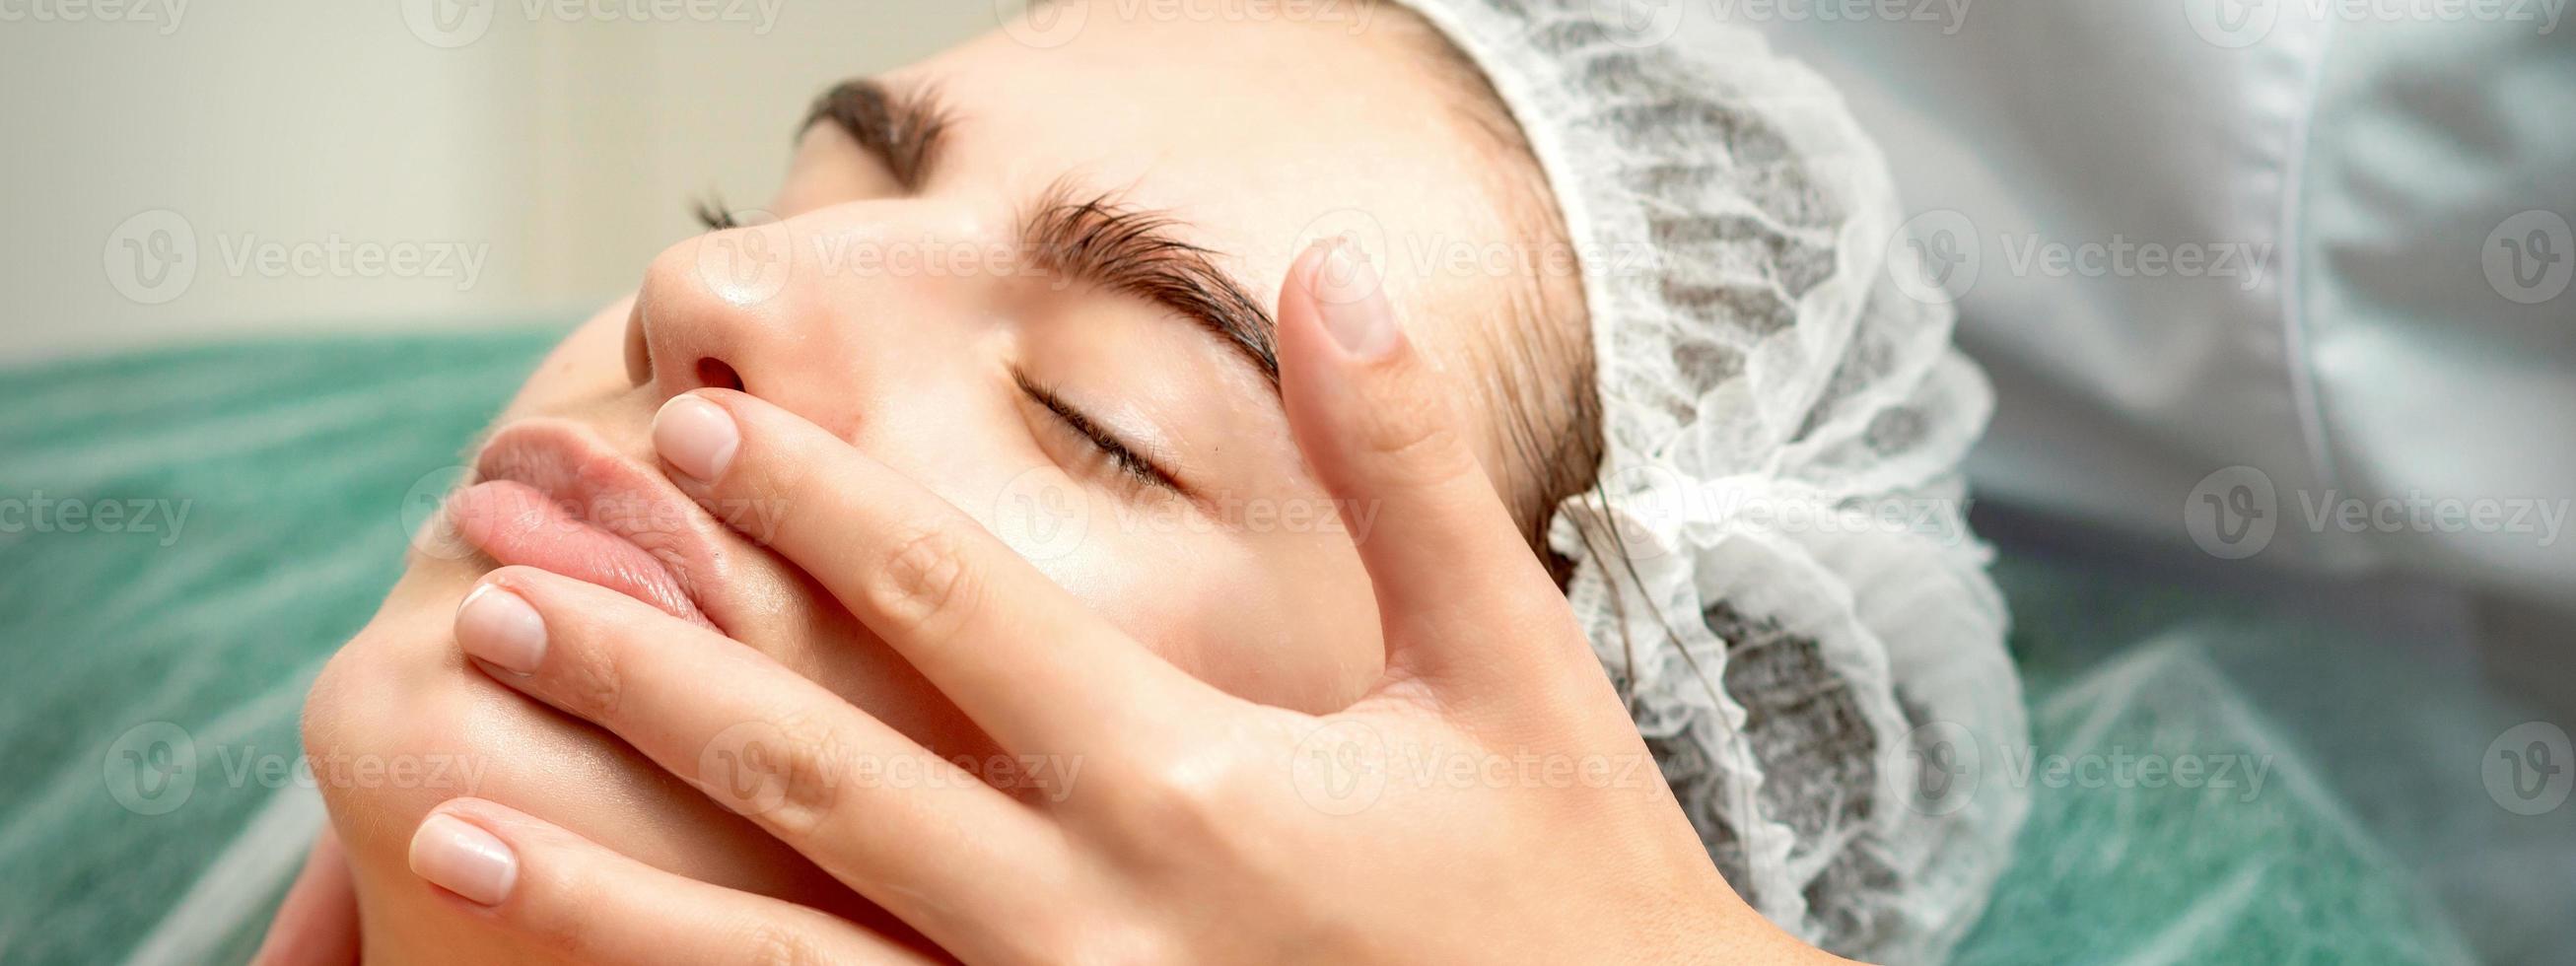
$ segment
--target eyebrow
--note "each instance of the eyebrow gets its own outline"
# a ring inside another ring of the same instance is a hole
[[[1067,178],[1053,184],[1021,223],[1021,241],[1041,270],[1159,305],[1225,343],[1259,372],[1274,392],[1279,388],[1273,317],[1250,293],[1216,262],[1216,251],[1180,240],[1173,231],[1184,224],[1170,213],[1127,205],[1111,193],[1084,194]],[[888,166],[907,191],[917,191],[929,173],[954,119],[932,87],[918,86],[894,88],[864,77],[843,82],[816,98],[800,131],[828,120]]]
[[[1170,231],[1181,222],[1167,213],[1125,205],[1110,194],[1080,195],[1068,181],[1059,181],[1045,194],[1033,214],[1023,220],[1023,244],[1029,247],[1040,269],[1154,303],[1191,322],[1231,347],[1260,373],[1275,392],[1279,384],[1275,341],[1276,321],[1239,283],[1215,263],[1213,250],[1178,240]]]
[[[891,88],[875,80],[862,78],[845,81],[818,95],[798,129],[799,136],[819,122],[829,121],[885,163],[907,191],[917,190],[936,158],[953,120],[934,88],[923,86]]]

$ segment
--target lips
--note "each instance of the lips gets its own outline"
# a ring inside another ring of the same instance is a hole
[[[529,566],[615,590],[683,619],[721,630],[701,592],[718,562],[716,522],[661,476],[621,456],[576,425],[554,420],[527,420],[496,433],[477,460],[477,483],[453,493],[445,507],[460,537],[504,566]]]

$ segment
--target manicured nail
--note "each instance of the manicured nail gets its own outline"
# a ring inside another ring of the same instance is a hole
[[[1401,337],[1389,304],[1382,291],[1381,279],[1365,255],[1347,242],[1326,242],[1330,247],[1313,276],[1313,293],[1325,325],[1345,351],[1365,361],[1380,358],[1392,351]]]
[[[442,813],[433,814],[418,827],[409,849],[409,865],[413,872],[431,883],[481,905],[494,906],[506,899],[515,883],[518,867],[516,855],[503,841],[473,824]]]
[[[520,676],[533,673],[541,664],[546,646],[546,628],[543,619],[527,601],[515,593],[487,583],[468,594],[455,619],[455,635],[465,653]]]
[[[722,407],[694,396],[682,395],[667,401],[653,421],[652,436],[657,453],[682,473],[702,483],[710,483],[720,478],[737,452],[741,435],[731,415]]]

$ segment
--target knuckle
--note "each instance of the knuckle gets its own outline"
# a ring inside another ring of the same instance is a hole
[[[1071,966],[1151,966],[1195,961],[1179,954],[1170,941],[1154,929],[1115,917],[1089,917],[1079,921],[1066,923],[1052,932],[1031,934],[1045,937],[1029,950],[1029,961],[1062,963]]]
[[[1394,393],[1374,401],[1365,411],[1359,426],[1359,440],[1400,483],[1424,483],[1459,475],[1472,467],[1472,459],[1450,418],[1446,405],[1438,398],[1419,393]]]
[[[560,656],[560,666],[556,669],[554,691],[558,699],[583,716],[604,724],[616,718],[622,707],[623,683],[618,657],[620,638],[616,628],[594,623],[583,633],[567,636],[566,646],[554,648]]]
[[[985,585],[967,553],[968,543],[953,521],[940,520],[917,523],[891,544],[873,587],[874,603],[888,616],[927,638],[937,640],[953,632],[980,608]]]
[[[1151,852],[1210,858],[1229,847],[1230,834],[1259,799],[1245,790],[1249,780],[1244,767],[1231,756],[1200,752],[1168,757],[1160,762],[1143,765],[1119,784],[1132,790],[1120,807],[1123,832]]]
[[[555,846],[561,843],[540,840],[534,844],[545,853],[521,864],[522,873],[504,908],[509,919],[538,946],[581,962],[595,958],[601,936],[597,932],[603,919],[597,912],[614,904],[618,879],[603,874],[592,856]],[[527,850],[532,843],[523,838],[519,847]]]
[[[766,918],[752,917],[744,920],[738,928],[734,945],[740,952],[739,961],[747,966],[821,966],[832,961],[808,932],[796,924]]]
[[[777,800],[765,819],[787,837],[800,838],[813,835],[831,819],[841,803],[845,786],[843,757],[830,731],[818,726],[804,715],[791,714],[778,721],[774,748],[766,749],[770,780],[776,781]]]
[[[734,410],[747,442],[726,476],[726,495],[737,500],[773,500],[777,504],[778,527],[799,519],[798,510],[809,507],[822,507],[827,513],[838,491],[831,484],[831,474],[820,471],[826,462],[802,443],[770,429],[771,418],[745,407]],[[777,437],[763,440],[760,446],[749,445],[749,436]]]

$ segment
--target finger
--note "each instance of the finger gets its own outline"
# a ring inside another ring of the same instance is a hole
[[[935,961],[921,952],[837,917],[781,900],[698,882],[639,862],[544,821],[486,800],[458,799],[440,805],[416,829],[409,851],[410,870],[470,911],[573,961],[645,964],[724,964],[813,963],[923,964]]]
[[[354,966],[359,960],[358,914],[352,877],[335,831],[327,825],[316,838],[301,872],[290,888],[252,962],[262,966]]]
[[[1292,266],[1281,295],[1278,339],[1283,399],[1301,449],[1344,513],[1374,585],[1388,640],[1390,669],[1440,680],[1530,673],[1527,652],[1498,654],[1494,648],[1528,641],[1552,663],[1564,659],[1571,624],[1543,605],[1562,599],[1489,479],[1433,370],[1401,329],[1379,278],[1362,253],[1328,241],[1309,250]]]
[[[454,625],[460,648],[485,665],[495,679],[608,730],[670,772],[756,823],[862,894],[948,947],[982,922],[1019,921],[1050,904],[1049,882],[1070,868],[1062,840],[1045,827],[1046,818],[758,651],[607,589],[531,568],[496,570],[461,606]],[[1025,774],[1044,782],[1080,772],[1075,766]]]
[[[957,508],[795,414],[740,392],[704,391],[671,399],[656,416],[653,438],[676,483],[703,501],[781,507],[773,532],[753,534],[815,578],[1005,749],[1019,751],[1132,747],[1136,735],[1158,732],[1183,709],[1213,693],[1108,623]]]

